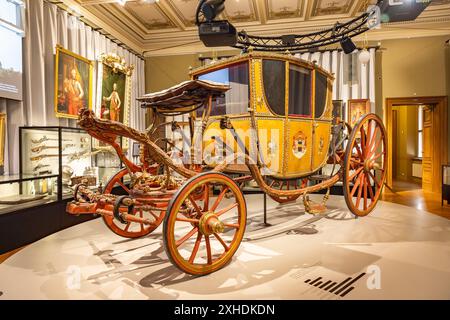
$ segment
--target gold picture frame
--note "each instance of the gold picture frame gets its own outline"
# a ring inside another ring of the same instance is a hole
[[[347,120],[351,127],[353,128],[356,124],[360,118],[362,116],[366,114],[370,113],[370,100],[368,99],[350,99],[349,101],[348,99],[347,115],[348,119]]]
[[[132,75],[134,69],[134,65],[128,65],[123,58],[112,52],[107,54],[103,54],[99,57],[97,67],[97,96],[95,113],[100,118],[120,122],[128,126],[131,105]],[[128,139],[123,139],[122,146],[123,150],[128,150]]]
[[[54,99],[56,117],[78,119],[78,111],[82,108],[92,109],[93,81],[93,62],[88,59],[70,51],[57,44],[55,59],[55,95]]]
[[[4,166],[5,162],[4,160],[5,152],[5,146],[6,126],[6,114],[4,113],[0,113],[0,166]]]

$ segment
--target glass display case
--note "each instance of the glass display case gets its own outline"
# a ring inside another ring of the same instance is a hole
[[[82,129],[78,128],[60,127],[19,127],[20,141],[20,175],[38,177],[49,175],[58,175],[58,198],[63,199],[72,197],[73,190],[73,186],[82,182],[93,188],[97,188],[100,185],[105,185],[109,178],[114,174],[119,171],[122,166],[121,162],[114,150],[110,146],[101,144],[98,140],[94,139]]]
[[[40,176],[30,175],[10,175],[0,176],[0,214],[2,214],[23,209],[34,206],[57,201],[58,199],[58,174],[44,174]]]

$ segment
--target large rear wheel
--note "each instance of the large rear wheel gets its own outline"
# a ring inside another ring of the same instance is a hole
[[[357,216],[366,216],[374,209],[380,197],[386,176],[387,146],[385,128],[380,118],[374,114],[368,114],[360,119],[352,131],[347,146],[344,161],[343,181],[344,195],[347,205],[351,212]]]

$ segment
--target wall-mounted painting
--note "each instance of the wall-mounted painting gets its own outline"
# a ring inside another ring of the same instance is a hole
[[[333,107],[332,116],[334,121],[337,122],[343,120],[345,120],[345,103],[342,101],[344,100],[334,100],[332,101]]]
[[[348,122],[352,128],[353,128],[361,117],[362,116],[366,114],[370,113],[370,103],[369,99],[355,99],[351,100],[348,100],[348,109],[347,113],[348,117]]]
[[[104,54],[100,56],[98,64],[98,80],[96,114],[101,118],[123,123],[123,124],[128,125],[129,115],[129,111],[131,104],[131,78],[134,67],[127,65],[124,59],[115,54]],[[128,146],[128,139],[122,139],[126,144],[121,146],[126,149]]]
[[[131,102],[131,78],[133,67],[128,66],[125,62],[124,59],[114,54],[110,54],[106,55],[101,55],[98,68],[99,82],[97,108],[98,108],[97,113],[100,118],[124,123],[128,125],[129,110]]]
[[[91,109],[92,85],[92,73],[93,67],[91,61],[83,57],[65,49],[57,45],[56,51],[55,74],[55,113],[57,117],[72,118],[78,118],[78,113],[80,109],[85,108]]]

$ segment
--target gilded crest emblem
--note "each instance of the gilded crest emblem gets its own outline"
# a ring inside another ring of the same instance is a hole
[[[296,158],[300,159],[305,155],[307,148],[307,138],[305,134],[301,131],[298,132],[298,133],[294,135],[293,140],[292,152]]]

